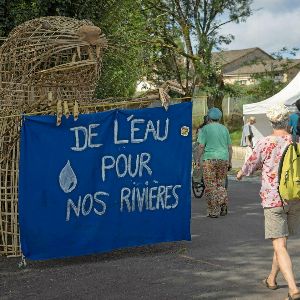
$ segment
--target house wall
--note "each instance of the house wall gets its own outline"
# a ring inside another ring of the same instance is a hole
[[[223,77],[224,79],[224,83],[227,84],[233,84],[237,82],[243,85],[250,85],[256,82],[255,81],[252,77],[251,79],[251,74],[244,74],[242,75],[238,75],[236,76],[232,75],[228,76],[224,75]]]
[[[296,66],[295,66],[292,68],[291,68],[288,70],[286,76],[287,74],[287,80],[289,81],[293,79],[297,74],[300,70],[300,64]]]
[[[270,56],[265,53],[259,49],[257,49],[253,51],[231,63],[228,64],[223,67],[223,73],[227,73],[231,72],[236,69],[240,67],[246,63],[248,63],[256,59],[270,59]]]

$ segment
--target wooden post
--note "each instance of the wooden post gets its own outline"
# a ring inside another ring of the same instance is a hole
[[[227,101],[227,106],[228,110],[227,108],[228,115],[229,117],[230,113],[230,109],[231,99],[229,95]]]

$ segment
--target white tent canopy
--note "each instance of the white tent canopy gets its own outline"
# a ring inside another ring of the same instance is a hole
[[[275,105],[282,103],[288,107],[290,111],[294,111],[294,104],[300,97],[300,71],[291,82],[284,88],[279,92],[273,96],[267,99],[257,103],[243,105],[243,113],[246,118],[252,116],[256,117],[256,122],[254,130],[254,135],[258,139],[271,133],[272,131],[271,127],[266,117],[266,113],[269,109]]]

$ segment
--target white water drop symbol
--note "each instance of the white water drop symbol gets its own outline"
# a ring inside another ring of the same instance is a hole
[[[69,159],[67,163],[64,167],[60,173],[59,177],[59,181],[61,189],[66,193],[69,193],[75,189],[77,185],[77,179],[75,174],[70,164],[70,163]]]

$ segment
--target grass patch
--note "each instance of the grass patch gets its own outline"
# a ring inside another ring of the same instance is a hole
[[[240,129],[235,131],[234,131],[230,133],[230,135],[233,147],[234,146],[240,146],[240,143],[242,135],[242,130]]]

